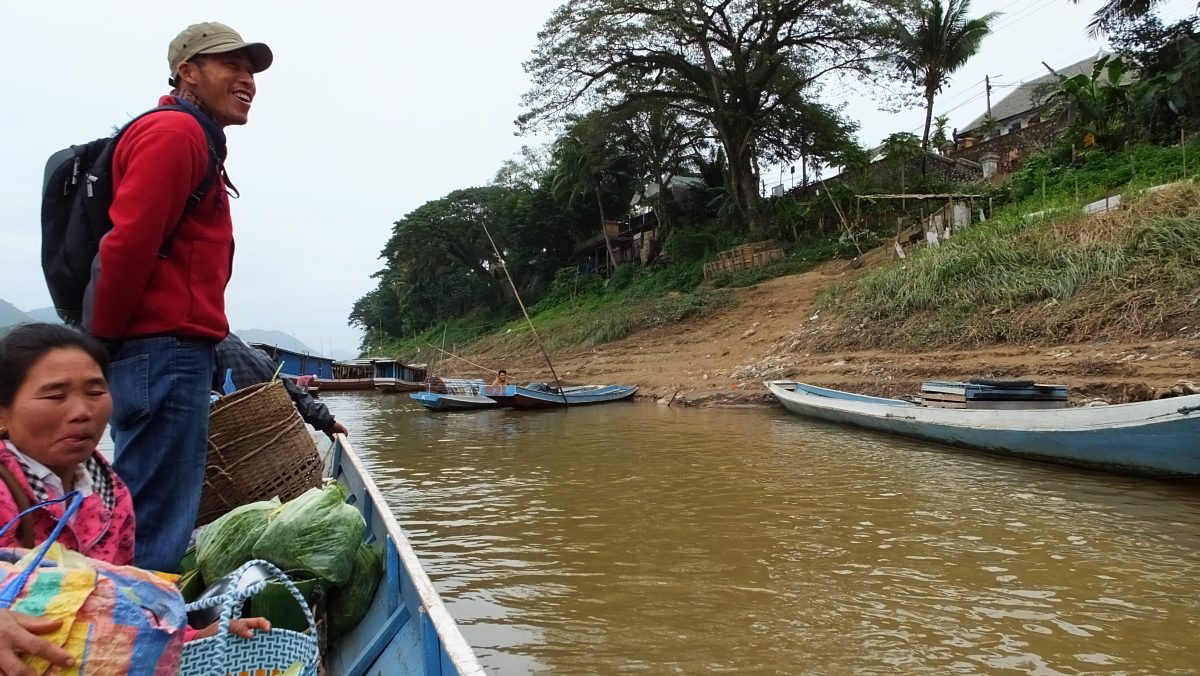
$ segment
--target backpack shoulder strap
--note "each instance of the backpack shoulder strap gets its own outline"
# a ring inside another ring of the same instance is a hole
[[[214,137],[213,124],[199,118],[200,113],[192,106],[177,103],[159,106],[143,113],[123,127],[118,134],[118,138],[128,127],[141,118],[158,112],[171,110],[186,113],[195,118],[205,135],[207,148],[208,162],[205,176],[188,197],[179,223],[168,234],[159,250],[158,258],[166,258],[169,250],[187,213],[200,205],[216,183],[219,177],[224,177],[222,149],[218,148],[219,142]],[[226,177],[225,182],[232,188]]]
[[[8,468],[0,463],[0,479],[7,487],[21,516],[19,521],[18,540],[25,549],[33,549],[35,542],[34,517],[32,513],[23,513],[31,507],[32,503],[24,488]]]

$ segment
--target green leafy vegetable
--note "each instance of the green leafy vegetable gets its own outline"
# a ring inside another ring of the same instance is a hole
[[[361,541],[365,525],[362,515],[353,507],[345,503],[346,490],[336,483],[331,483],[322,488],[313,488],[284,505],[268,525],[253,548],[253,557],[265,559],[288,571],[302,571],[339,586],[349,579],[354,561],[354,554]]]
[[[356,627],[367,613],[384,570],[384,555],[380,547],[362,543],[355,552],[352,573],[346,584],[331,591],[328,603],[329,630],[331,638],[338,638],[348,633]]]
[[[253,552],[256,543],[266,530],[269,522],[282,507],[278,497],[271,500],[250,503],[234,509],[211,523],[203,529],[197,539],[196,550],[197,567],[206,584],[212,584],[254,557]]]

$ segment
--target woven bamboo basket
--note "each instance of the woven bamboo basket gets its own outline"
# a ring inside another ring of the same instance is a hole
[[[203,525],[241,505],[278,496],[283,502],[292,499],[310,488],[320,486],[323,464],[313,440],[280,381],[272,381],[240,390],[216,402],[210,416],[209,445],[205,481],[197,523]]]

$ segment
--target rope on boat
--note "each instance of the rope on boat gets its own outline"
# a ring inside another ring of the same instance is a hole
[[[481,225],[492,246],[497,259],[504,272],[517,301],[542,354],[550,369],[565,407],[569,407],[569,402],[561,382],[540,338],[537,333],[517,288],[508,269],[506,261],[500,252],[485,222],[481,221]]]
[[[426,341],[426,345],[431,348],[437,350],[447,356],[461,361],[467,364],[480,369],[486,372],[494,372],[494,370],[473,362],[453,353],[446,351]]]
[[[1196,412],[1200,412],[1200,405],[1196,406],[1182,407],[1176,411],[1181,415],[1188,415]]]

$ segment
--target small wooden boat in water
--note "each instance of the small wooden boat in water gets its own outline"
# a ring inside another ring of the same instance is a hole
[[[788,410],[799,415],[991,452],[1116,472],[1162,477],[1200,477],[1200,394],[1137,403],[1068,408],[1030,405],[1026,408],[964,408],[927,405],[904,400],[868,396],[783,380],[765,382],[766,387]]]
[[[426,408],[433,411],[462,411],[498,408],[502,405],[494,399],[482,396],[461,394],[441,394],[433,392],[422,391],[412,393],[408,395]]]
[[[497,408],[501,406],[500,402],[484,394],[482,391],[489,388],[482,379],[449,378],[434,376],[429,381],[427,390],[413,393],[408,395],[427,409],[434,411],[464,411]],[[493,388],[493,391],[504,391],[502,387]]]
[[[532,384],[528,386],[506,386],[503,393],[492,393],[490,387],[483,390],[484,394],[514,408],[523,409],[550,408],[605,403],[631,398],[637,391],[637,386],[625,385],[590,385],[565,387],[560,393],[557,389],[544,384]]]
[[[349,491],[348,501],[365,516],[369,532],[368,539],[382,543],[385,551],[385,572],[366,616],[354,630],[329,645],[324,656],[329,673],[350,675],[483,676],[484,672],[473,651],[439,597],[388,505],[344,435],[336,435],[327,475],[340,481]]]

